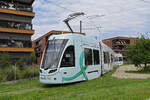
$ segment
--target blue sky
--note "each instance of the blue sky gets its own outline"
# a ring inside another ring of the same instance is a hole
[[[99,37],[100,39],[104,39],[113,37],[118,36],[126,36],[135,37],[139,36],[140,33],[143,33],[150,32],[150,0],[35,0],[33,7],[34,11],[36,14],[35,18],[33,20],[33,27],[35,31],[35,33],[32,37],[32,41],[33,40],[37,38],[42,35],[43,35],[52,30],[57,30],[68,31],[68,29],[64,23],[62,21],[66,18],[67,18],[69,14],[71,14],[75,12],[83,12],[87,15],[86,16],[82,16],[75,19],[70,22],[70,24],[72,27],[74,31],[79,31],[79,21],[82,20],[83,24],[83,32],[85,32],[88,36]],[[95,17],[95,15],[98,15],[102,17]],[[91,15],[90,19],[86,17]],[[99,27],[99,31],[97,28],[95,27]]]

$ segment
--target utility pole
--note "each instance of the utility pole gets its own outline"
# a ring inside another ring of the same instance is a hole
[[[82,21],[80,21],[80,33],[82,33]]]
[[[14,79],[16,82],[16,62],[15,60],[14,71]]]

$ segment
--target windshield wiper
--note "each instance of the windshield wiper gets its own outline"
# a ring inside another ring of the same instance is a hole
[[[50,67],[46,67],[45,69],[44,67],[44,70],[48,70],[49,68]]]

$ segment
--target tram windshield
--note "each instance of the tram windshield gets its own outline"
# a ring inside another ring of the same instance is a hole
[[[49,40],[47,44],[46,50],[44,56],[43,63],[42,64],[42,68],[47,69],[55,69],[59,66],[58,65],[60,58],[61,55],[63,50],[64,50],[64,48],[68,40],[66,39],[55,39],[53,40]]]

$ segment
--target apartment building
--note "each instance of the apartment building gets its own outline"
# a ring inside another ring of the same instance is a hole
[[[34,33],[34,31],[32,28],[32,19],[34,18],[35,14],[33,11],[32,5],[34,1],[35,0],[0,0],[0,54],[4,53],[8,53],[10,57],[12,63],[16,61],[22,57],[26,58],[25,59],[26,64],[30,64],[31,63],[31,59],[30,55],[34,50],[32,47],[31,37]]]
[[[124,61],[125,61],[129,60],[127,58],[124,54],[124,53],[128,51],[125,49],[126,46],[135,44],[135,43],[138,38],[128,37],[122,37],[118,36],[120,37],[116,37],[103,40],[103,44],[104,43],[108,46],[113,49],[114,52],[123,54],[123,57]]]

